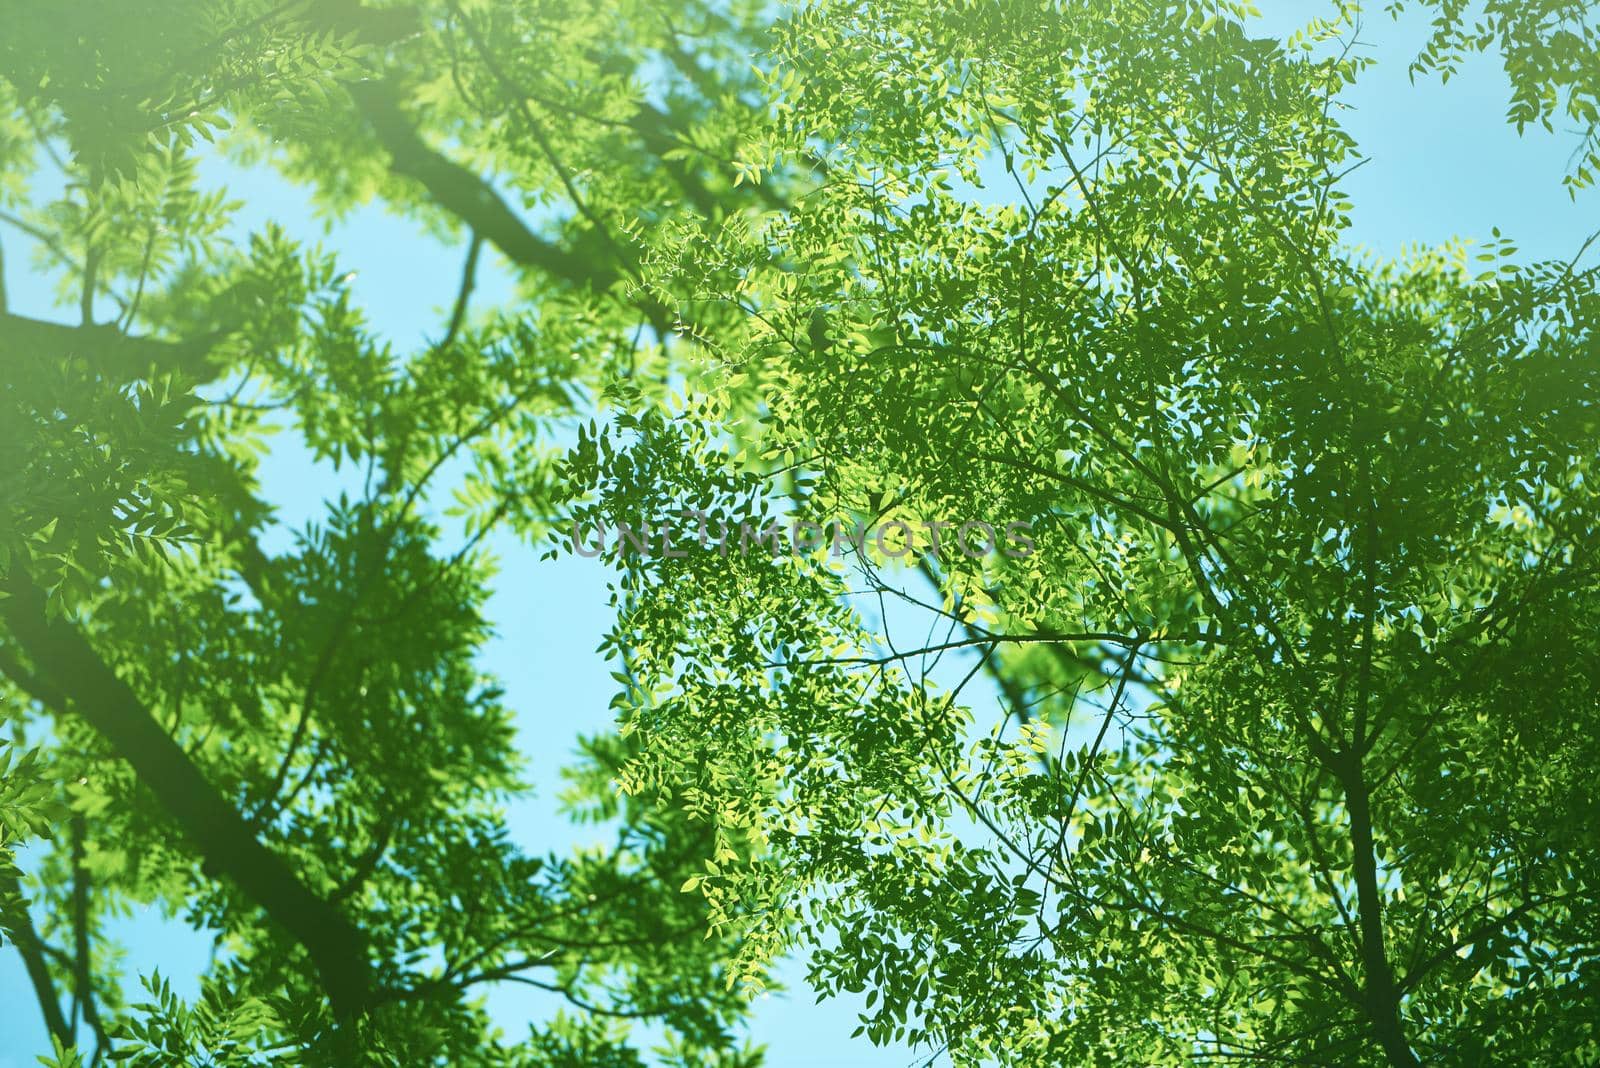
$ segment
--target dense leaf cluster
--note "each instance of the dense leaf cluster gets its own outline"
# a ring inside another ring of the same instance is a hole
[[[806,5],[480,0],[170,3],[93,0],[61,7],[0,3],[0,239],[58,284],[59,308],[0,308],[0,930],[20,954],[56,1048],[50,1063],[640,1065],[640,1019],[659,1063],[734,1068],[760,1060],[735,1034],[745,1000],[780,954],[804,946],[820,994],[861,993],[863,1035],[965,1064],[1572,1064],[1600,1057],[1596,709],[1600,279],[1587,244],[1563,262],[1524,263],[1501,237],[1380,261],[1349,248],[1343,179],[1363,157],[1340,123],[1341,95],[1363,72],[1353,4],[1276,41],[1227,0],[824,0]],[[573,525],[665,524],[686,553],[614,554],[619,731],[582,742],[570,807],[615,832],[610,848],[532,856],[509,840],[504,806],[527,790],[505,696],[480,665],[497,531],[558,553]],[[241,234],[234,203],[200,179],[208,156],[276,168],[334,215],[376,199],[467,248],[451,309],[427,343],[400,347],[366,319],[336,258],[278,224]],[[1450,71],[1470,49],[1504,56],[1517,125],[1568,117],[1587,131],[1567,185],[1592,181],[1597,58],[1589,4],[1443,2],[1415,72]],[[695,530],[773,517],[865,524],[1028,523],[1030,554],[695,551]],[[113,947],[108,922],[147,902],[214,936],[215,955],[192,1004]],[[271,435],[286,434],[351,488],[287,538],[259,484]],[[565,1011],[508,1036],[482,996],[504,982],[555,993]],[[508,307],[472,306],[485,256],[515,276]]]

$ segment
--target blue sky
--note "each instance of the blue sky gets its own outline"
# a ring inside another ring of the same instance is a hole
[[[1532,131],[1520,137],[1503,123],[1508,90],[1496,58],[1474,57],[1447,86],[1432,77],[1410,85],[1404,66],[1423,39],[1424,24],[1412,18],[1399,25],[1374,12],[1362,35],[1380,64],[1346,95],[1345,123],[1371,161],[1345,181],[1355,205],[1352,239],[1387,257],[1414,243],[1436,244],[1454,237],[1487,237],[1493,226],[1517,240],[1523,259],[1570,256],[1600,222],[1600,199],[1592,191],[1571,202],[1559,182],[1578,139],[1575,133]],[[517,710],[537,796],[511,810],[512,832],[532,852],[561,849],[588,839],[597,832],[571,825],[556,813],[557,768],[568,759],[575,735],[605,729],[614,684],[595,647],[610,621],[605,589],[608,572],[597,562],[569,556],[542,563],[528,547],[502,537],[493,543],[502,563],[488,611],[498,633],[483,652],[484,666],[504,680],[508,704]],[[439,333],[453,298],[464,248],[444,246],[375,207],[361,210],[333,226],[324,241],[355,274],[354,295],[373,323],[403,350]],[[849,999],[814,1005],[798,961],[782,970],[793,990],[761,1000],[752,1019],[751,1037],[768,1045],[773,1068],[829,1064],[845,1068],[908,1065],[916,1055],[905,1048],[878,1050],[849,1038],[859,1006]],[[238,223],[244,230],[278,218],[296,235],[316,227],[303,194],[268,174],[212,163],[205,173],[246,203]],[[339,484],[330,472],[313,469],[285,435],[265,466],[265,490],[288,529],[322,515],[322,501]],[[205,960],[204,940],[150,915],[126,922],[121,933],[135,967],[160,967],[185,992]],[[0,1021],[8,1040],[0,1050],[0,1068],[23,1068],[45,1044],[44,1033],[17,955],[0,949]],[[50,284],[28,275],[29,247],[16,231],[0,226],[6,254],[6,285],[14,311],[49,316]],[[550,997],[508,988],[492,993],[490,1005],[511,1032],[554,1007]],[[480,308],[512,297],[512,287],[503,269],[485,269],[474,302]],[[1288,0],[1266,6],[1265,28],[1289,27],[1314,9]]]

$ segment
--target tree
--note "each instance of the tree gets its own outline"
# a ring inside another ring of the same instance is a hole
[[[725,162],[748,72],[731,63],[753,25],[745,8],[440,3],[426,9],[243,0],[237,3],[5,5],[0,58],[0,224],[33,240],[80,321],[0,306],[0,695],[10,735],[0,802],[0,929],[22,955],[62,1065],[131,1058],[133,1063],[637,1064],[626,1021],[662,1024],[671,1064],[744,1065],[757,1059],[731,1032],[743,1003],[723,978],[731,941],[706,937],[706,905],[679,887],[711,852],[710,832],[673,808],[616,796],[609,782],[631,751],[614,736],[587,740],[570,789],[578,811],[616,826],[615,848],[596,854],[525,856],[507,839],[501,803],[525,789],[499,688],[475,663],[491,566],[482,539],[498,527],[538,540],[562,506],[550,428],[616,379],[653,391],[671,319],[632,291],[639,244],[689,209],[708,219],[751,203]],[[441,232],[470,235],[458,300],[432,345],[399,354],[363,320],[335,260],[273,226],[238,244],[223,236],[234,206],[196,178],[202,150],[278,165],[335,213],[377,194]],[[145,976],[147,1003],[129,1007],[103,922],[132,902],[156,902],[216,939],[200,1002],[182,1004],[158,976]],[[358,471],[362,492],[338,501],[284,553],[259,546],[269,515],[255,475],[271,427],[295,430],[319,459]],[[477,995],[502,980],[558,992],[571,1012],[504,1039]],[[525,296],[514,313],[474,314],[469,303],[485,243],[520,271]],[[454,481],[463,514],[448,529],[435,518]],[[36,859],[24,874],[15,851],[31,841]]]
[[[631,651],[626,727],[640,747],[623,785],[714,820],[727,851],[690,879],[753,968],[794,942],[819,947],[810,979],[825,993],[868,990],[865,1034],[921,1043],[959,1064],[1155,1064],[1218,1061],[1313,1064],[1585,1064],[1600,1055],[1595,766],[1600,727],[1588,680],[1596,667],[1600,297],[1585,243],[1570,261],[1517,265],[1498,236],[1474,259],[1458,244],[1383,263],[1345,248],[1342,179],[1361,159],[1338,123],[1340,90],[1360,74],[1351,9],[1284,42],[1250,38],[1242,5],[931,3],[811,4],[785,21],[765,81],[774,117],[763,169],[814,176],[784,212],[685,235],[653,260],[661,286],[694,310],[738,307],[746,320],[711,346],[721,386],[667,411],[647,410],[579,444],[571,476],[593,490],[578,514],[588,527],[664,523],[678,545],[774,515],[890,533],[840,552],[812,537],[779,552],[640,553],[614,544],[629,599],[614,640]],[[1567,34],[1531,39],[1516,6],[1490,5],[1516,31],[1507,58],[1528,95],[1520,49],[1546,47],[1538,77],[1587,85]],[[939,526],[1030,522],[1035,552],[937,551]],[[966,688],[990,678],[1001,708],[992,718]],[[1432,56],[1461,26],[1449,4]]]
[[[0,674],[10,735],[0,794],[0,928],[22,956],[63,1065],[114,1055],[141,1063],[638,1064],[618,1016],[664,1023],[678,1064],[750,1064],[730,1029],[776,953],[809,944],[821,993],[867,990],[867,1037],[906,1037],[961,1063],[1573,1063],[1595,1058],[1595,707],[1583,684],[1595,665],[1595,273],[1584,261],[1472,265],[1460,245],[1379,263],[1344,248],[1342,176],[1361,159],[1338,123],[1340,89],[1361,72],[1350,6],[1285,42],[1255,39],[1234,3],[817,3],[775,17],[766,4],[234,2],[0,9],[0,223],[35,242],[79,323],[0,304]],[[508,843],[497,805],[520,788],[506,708],[475,664],[494,528],[538,544],[624,521],[689,549],[645,555],[616,542],[621,731],[589,742],[573,780],[579,806],[617,825],[607,854],[527,858]],[[229,204],[195,177],[203,151],[279,168],[335,213],[376,198],[467,245],[457,301],[433,344],[399,354],[364,321],[334,260],[278,228],[228,241]],[[1480,28],[1450,2],[1417,70],[1448,69],[1463,49],[1501,48],[1514,84],[1513,121],[1593,120],[1593,37],[1583,5],[1489,3]],[[159,901],[219,940],[198,1005],[149,976],[147,1005],[126,1006],[102,921],[128,901]],[[363,484],[284,553],[268,553],[256,470],[271,425],[285,425]],[[506,978],[556,990],[575,1010],[515,1041],[499,1039],[474,992]],[[519,272],[519,306],[489,315],[470,306],[486,246]],[[809,551],[772,553],[764,515],[852,527]],[[976,521],[1028,537],[967,555]],[[461,529],[429,518],[460,470]],[[572,450],[551,443],[553,422],[594,415]],[[989,718],[969,687],[987,678],[1002,710]]]

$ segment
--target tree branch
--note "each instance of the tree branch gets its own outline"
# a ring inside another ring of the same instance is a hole
[[[71,859],[73,876],[72,899],[72,925],[74,937],[74,1024],[81,1010],[83,1020],[90,1026],[96,1037],[96,1054],[103,1052],[107,1045],[107,1036],[94,995],[91,959],[89,891],[88,875],[85,864],[87,827],[82,815],[75,815],[71,822]]]
[[[425,144],[399,105],[396,91],[386,80],[352,83],[347,88],[358,109],[391,157],[391,171],[420,183],[434,201],[520,266],[536,269],[575,286],[602,294],[626,279],[614,265],[596,263],[534,233],[483,177]],[[677,317],[671,309],[642,294],[634,302],[660,336],[668,336]]]
[[[203,375],[210,351],[223,334],[219,332],[191,341],[177,342],[125,334],[113,324],[70,326],[0,311],[0,347],[27,351],[56,361],[81,355],[109,378],[130,379],[146,376],[152,369],[181,371],[193,375]]]
[[[1400,990],[1387,957],[1382,922],[1382,899],[1376,876],[1376,866],[1369,792],[1360,765],[1359,752],[1352,752],[1340,773],[1350,820],[1353,869],[1357,890],[1357,917],[1360,929],[1365,1005],[1374,1034],[1391,1064],[1411,1068],[1420,1064],[1405,1036],[1399,1011]]]
[[[70,621],[48,617],[45,595],[15,563],[0,589],[9,595],[0,599],[0,614],[20,647],[33,662],[37,676],[34,696],[64,714],[69,708],[96,729],[135,772],[209,864],[225,876],[310,954],[337,1016],[348,1019],[365,1008],[371,988],[364,936],[339,910],[310,891],[283,861],[258,841],[232,806],[217,792],[136,695],[99,656]]]
[[[45,948],[34,927],[21,888],[19,874],[8,853],[0,857],[0,927],[18,949],[41,1009],[48,1032],[67,1050],[74,1046],[74,1036],[65,1019],[56,990],[45,960]]]
[[[389,153],[393,172],[419,182],[435,201],[518,264],[538,269],[579,286],[604,292],[621,278],[612,268],[594,263],[534,234],[481,175],[453,161],[424,142],[402,110],[393,87],[387,82],[368,81],[348,85],[348,91],[374,134]]]

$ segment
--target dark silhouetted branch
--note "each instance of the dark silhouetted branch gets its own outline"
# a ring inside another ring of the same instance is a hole
[[[235,809],[216,791],[135,694],[99,656],[71,622],[47,615],[45,594],[14,564],[1,589],[9,596],[0,599],[0,614],[19,647],[33,663],[33,696],[62,713],[70,709],[97,730],[136,773],[214,871],[226,876],[310,954],[337,1015],[346,1019],[359,1013],[368,1003],[370,980],[364,936],[339,910],[304,886],[285,863],[256,839]]]

